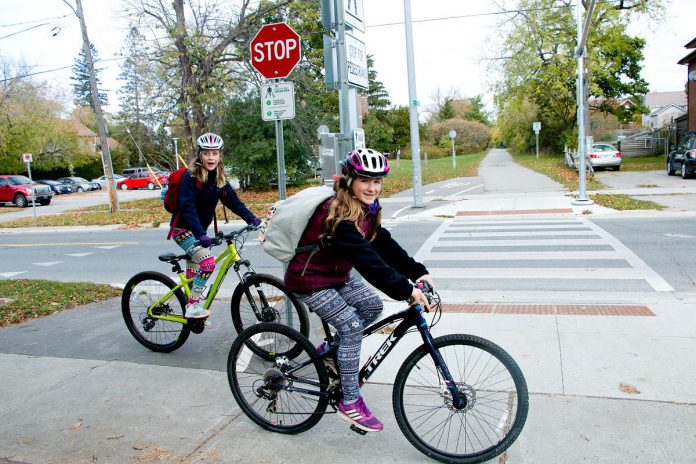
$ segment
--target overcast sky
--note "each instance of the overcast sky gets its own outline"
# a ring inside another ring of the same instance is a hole
[[[456,0],[411,0],[417,95],[424,110],[431,102],[430,96],[439,88],[445,93],[454,88],[463,96],[486,94],[485,101],[490,102],[489,85],[492,79],[488,58],[495,55],[496,46],[500,39],[496,26],[503,16],[491,14],[499,9],[493,2],[475,2]],[[41,74],[36,77],[64,87],[69,92],[71,67],[81,47],[79,23],[63,0],[2,0],[0,22],[0,55],[23,60],[38,72],[64,67],[68,69]],[[696,0],[671,0],[666,22],[658,26],[644,21],[631,26],[631,32],[647,39],[643,75],[653,91],[683,90],[687,74],[686,67],[675,63],[689,52],[682,47],[695,37]],[[393,104],[407,105],[408,91],[403,10],[404,0],[364,0],[366,32],[362,36],[368,52],[374,56],[378,78],[384,83]],[[124,25],[112,15],[122,0],[82,0],[89,35],[102,59],[115,58],[120,50],[125,34]],[[110,91],[109,111],[116,111],[118,101],[114,92],[121,83],[117,79],[120,61],[114,60],[100,63],[103,87]]]

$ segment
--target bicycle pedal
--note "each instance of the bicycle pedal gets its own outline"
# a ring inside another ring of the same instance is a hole
[[[359,428],[353,424],[351,424],[350,427],[351,430],[359,434],[360,435],[366,435],[368,432]]]

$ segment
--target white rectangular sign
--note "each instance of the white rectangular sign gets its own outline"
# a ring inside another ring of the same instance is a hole
[[[541,127],[541,122],[537,121],[535,122],[533,122],[533,128],[534,132],[538,133],[540,131]]]
[[[260,90],[262,118],[265,121],[270,121],[292,119],[295,117],[295,97],[294,84],[291,82],[277,82],[273,83],[268,83],[261,85]]]
[[[32,162],[33,161],[32,154],[30,153],[25,153],[21,156],[23,157],[23,162],[28,163]]]
[[[347,65],[347,69],[348,83],[364,89],[368,89],[369,85],[366,48],[363,42],[346,33],[345,38]]]
[[[355,150],[364,149],[365,147],[365,136],[364,129],[360,128],[356,128],[353,135],[354,137],[354,148]]]
[[[344,8],[344,20],[347,24],[360,31],[364,33],[364,17],[363,0],[343,0]]]

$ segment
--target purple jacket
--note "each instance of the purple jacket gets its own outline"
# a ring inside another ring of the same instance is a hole
[[[299,293],[308,293],[345,284],[349,277],[351,269],[355,268],[368,282],[392,298],[399,300],[405,300],[412,294],[413,287],[409,280],[414,281],[427,273],[426,267],[412,259],[397,243],[386,229],[377,226],[377,236],[371,243],[359,233],[352,222],[342,221],[337,228],[334,237],[307,262],[311,253],[307,252],[297,253],[290,262],[284,280],[286,287],[291,291]],[[319,237],[323,232],[323,224],[334,197],[319,206],[310,220],[299,244],[300,247],[318,242]],[[360,223],[360,227],[368,238],[375,229],[373,217],[364,215]]]

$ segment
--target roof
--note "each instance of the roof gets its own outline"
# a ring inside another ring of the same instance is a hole
[[[695,50],[688,55],[681,59],[678,63],[683,65],[688,64],[696,60],[696,50]]]
[[[650,108],[656,108],[666,106],[671,104],[687,106],[687,94],[683,91],[657,92],[650,92],[645,95],[644,104]]]
[[[650,116],[656,116],[662,113],[671,108],[677,109],[678,110],[683,113],[687,113],[686,112],[685,106],[681,105],[670,104],[665,106],[664,106],[657,109],[650,114]]]
[[[693,39],[688,43],[684,46],[684,47],[688,49],[695,48],[696,48],[696,37]]]

